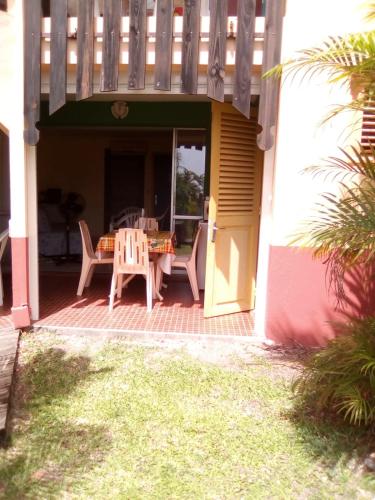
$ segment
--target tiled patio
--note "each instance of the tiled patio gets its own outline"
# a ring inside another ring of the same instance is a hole
[[[108,309],[108,297],[110,282],[110,274],[95,274],[91,287],[85,290],[83,297],[76,297],[78,274],[63,272],[56,272],[43,275],[40,281],[41,304],[40,309],[40,320],[34,323],[35,327],[49,329],[82,329],[87,330],[96,329],[132,333],[146,332],[151,333],[213,335],[250,337],[254,326],[252,316],[249,312],[233,314],[209,319],[203,319],[203,292],[199,303],[193,301],[189,285],[183,276],[167,277],[168,286],[162,290],[163,302],[155,301],[152,313],[147,313],[146,306],[145,281],[141,278],[136,278],[123,293],[122,299],[115,302],[114,310],[110,313]],[[0,326],[10,323],[9,311],[6,307],[0,310]]]

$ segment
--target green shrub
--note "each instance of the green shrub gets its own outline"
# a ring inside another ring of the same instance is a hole
[[[368,318],[353,320],[346,324],[339,324],[340,333],[338,337],[330,341],[326,347],[311,356],[301,374],[293,383],[293,392],[298,403],[305,407],[309,407],[320,412],[335,412],[353,425],[375,425],[375,317]]]

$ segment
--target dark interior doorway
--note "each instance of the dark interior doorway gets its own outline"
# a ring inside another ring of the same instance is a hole
[[[144,172],[145,156],[142,154],[135,154],[106,150],[105,159],[105,212],[104,217],[105,227],[109,227],[110,217],[118,213],[123,209],[127,207],[135,207],[144,208]]]
[[[172,154],[155,154],[154,159],[154,213],[156,217],[161,218],[159,221],[159,228],[162,230],[169,230],[170,226],[171,189],[172,165]]]

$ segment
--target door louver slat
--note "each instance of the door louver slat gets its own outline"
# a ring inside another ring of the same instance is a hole
[[[239,115],[235,117],[233,114],[223,113],[221,118],[220,145],[220,162],[218,200],[218,213],[244,213],[253,214],[255,210],[255,183],[256,153],[255,149],[257,124],[255,120],[247,120]]]

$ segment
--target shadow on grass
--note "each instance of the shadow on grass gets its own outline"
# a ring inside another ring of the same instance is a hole
[[[375,428],[350,425],[334,412],[323,412],[318,410],[313,401],[303,401],[292,395],[292,408],[286,411],[283,416],[292,423],[297,433],[299,441],[311,457],[332,469],[338,463],[345,465],[353,459],[358,459],[360,465],[364,457],[375,449]],[[279,345],[266,347],[271,360],[280,363],[293,364],[296,370],[288,385],[292,392],[292,382],[301,375],[303,368],[313,355],[323,348],[301,346],[298,342],[283,346]]]
[[[375,438],[374,429],[355,427],[333,417],[319,416],[312,414],[306,409],[295,407],[286,417],[291,421],[297,432],[299,439],[305,451],[323,466],[333,469],[337,465],[347,466],[351,463],[351,467],[355,469],[362,466],[364,458],[370,453],[374,451],[375,445]],[[374,488],[375,486],[375,476],[374,478]]]
[[[90,369],[90,358],[79,355],[67,355],[63,349],[49,349],[38,353],[18,369],[11,416],[13,428],[13,436],[7,447],[0,454],[0,495],[9,498],[52,498],[57,497],[81,479],[82,475],[97,466],[111,448],[111,439],[110,430],[104,426],[89,423],[85,418],[85,407],[80,407],[75,416],[67,419],[66,414],[70,398],[77,395],[78,386],[111,370],[110,368],[95,370]]]

